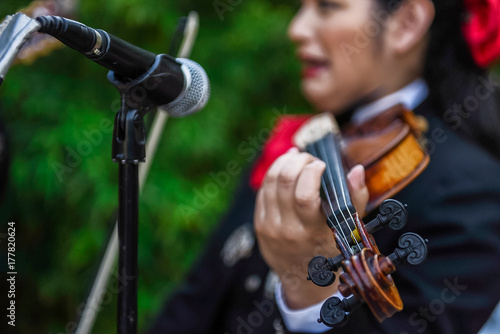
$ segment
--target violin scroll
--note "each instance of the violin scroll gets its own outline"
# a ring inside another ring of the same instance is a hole
[[[394,252],[387,256],[380,254],[377,249],[364,248],[359,252],[348,258],[341,254],[334,258],[326,258],[322,256],[317,256],[312,259],[308,266],[309,279],[318,286],[330,286],[335,280],[335,272],[342,268],[343,272],[340,276],[339,292],[346,298],[342,300],[336,297],[328,298],[322,307],[319,321],[330,327],[339,327],[348,322],[348,313],[365,302],[379,321],[391,316],[402,309],[402,302],[391,276],[396,270],[397,265],[407,263],[414,265],[422,263],[427,257],[427,241],[411,231],[402,235]],[[361,234],[376,231],[385,226],[400,229],[406,222],[406,206],[394,200],[386,200],[381,208],[381,213],[367,225],[357,227],[362,229]]]
[[[386,226],[394,230],[399,230],[405,226],[407,217],[406,205],[392,199],[386,199],[380,207],[380,212],[375,219],[366,224],[366,230],[370,235]],[[335,272],[342,267],[343,256],[340,255],[334,258],[327,258],[323,256],[315,256],[310,262],[308,268],[308,275],[307,279],[319,286],[324,287],[331,285],[336,280]],[[399,247],[403,247],[405,246],[400,243]],[[410,240],[405,239],[405,242],[410,242]]]

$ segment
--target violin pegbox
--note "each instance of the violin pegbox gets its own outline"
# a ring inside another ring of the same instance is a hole
[[[392,199],[389,199],[384,201],[380,207],[380,213],[371,221],[365,226],[368,233],[371,234],[385,227],[388,227],[393,230],[400,230],[405,226],[407,217],[406,205]],[[336,277],[333,272],[335,272],[342,267],[342,262],[345,258],[341,255],[336,256],[338,257],[328,259],[323,256],[315,256],[310,262],[308,268],[308,275],[307,279],[312,281],[316,285],[324,287],[328,286],[334,283]]]
[[[399,238],[398,247],[388,256],[384,256],[374,249],[364,248],[354,255],[347,259],[341,254],[333,258],[326,258],[322,256],[316,256],[310,261],[308,269],[308,279],[319,286],[327,286],[332,284],[336,278],[335,272],[342,269],[340,277],[339,292],[346,298],[342,300],[336,297],[332,297],[326,300],[321,309],[319,321],[330,327],[341,327],[347,323],[349,313],[362,304],[366,303],[379,321],[391,316],[402,309],[403,305],[393,281],[391,275],[399,264],[408,263],[414,265],[422,263],[427,257],[427,241],[417,234],[410,232],[404,234]],[[406,206],[395,200],[390,199],[383,202],[380,208],[380,212],[374,219],[364,226],[369,235],[384,227],[388,227],[396,231],[404,227],[407,217]]]
[[[427,240],[422,239],[417,233],[409,232],[401,236],[398,243],[399,247],[392,253],[388,256],[377,254],[366,248],[342,263],[343,272],[340,276],[339,292],[349,300],[350,310],[346,308],[345,311],[349,312],[365,302],[379,322],[381,322],[395,313],[403,310],[403,304],[391,276],[396,270],[396,266],[400,264],[407,263],[414,265],[422,263],[427,258]],[[323,319],[326,325],[332,320],[327,319]]]

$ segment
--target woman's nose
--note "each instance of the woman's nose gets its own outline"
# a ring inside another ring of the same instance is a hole
[[[313,17],[312,9],[305,5],[303,5],[296,14],[290,23],[288,29],[288,36],[292,42],[299,44],[304,42],[312,37],[313,33]]]

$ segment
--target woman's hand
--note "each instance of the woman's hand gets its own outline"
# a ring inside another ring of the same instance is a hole
[[[321,176],[325,168],[325,163],[307,153],[300,153],[297,149],[293,148],[276,160],[267,173],[261,188],[257,196],[257,202],[254,214],[254,223],[260,250],[267,264],[277,273],[281,280],[283,289],[283,295],[288,306],[293,309],[302,308],[320,302],[336,291],[338,282],[327,288],[319,287],[306,280],[308,264],[311,258],[317,255],[332,257],[339,254],[333,235],[326,223],[326,218],[321,208],[320,192]],[[355,166],[348,175],[351,197],[361,217],[368,201],[368,192],[364,180],[364,170],[362,166]]]

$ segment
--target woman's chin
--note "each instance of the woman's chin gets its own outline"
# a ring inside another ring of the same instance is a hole
[[[326,93],[327,92],[322,92],[316,89],[308,89],[305,87],[303,87],[303,94],[307,101],[312,105],[314,109],[320,112],[325,111],[329,111],[335,107],[335,103],[332,103],[331,95]]]

